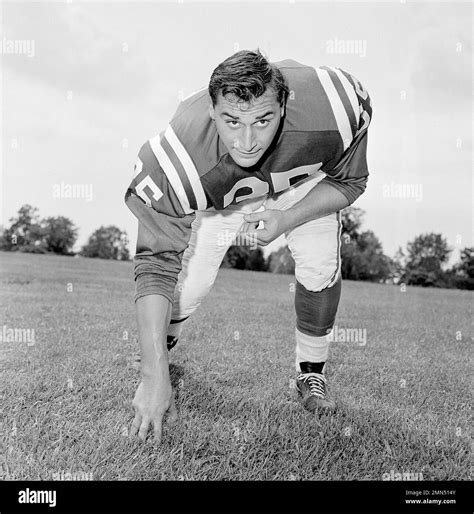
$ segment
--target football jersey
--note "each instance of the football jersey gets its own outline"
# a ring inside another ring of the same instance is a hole
[[[172,301],[183,252],[188,244],[195,211],[213,208],[221,210],[234,203],[264,195],[273,195],[289,188],[317,172],[326,174],[324,180],[345,195],[350,205],[365,190],[368,174],[366,158],[367,131],[372,115],[371,101],[367,92],[355,77],[341,69],[326,66],[315,68],[301,64],[293,60],[286,60],[275,64],[285,77],[289,91],[284,115],[272,143],[258,163],[250,169],[241,167],[233,161],[217,132],[215,125],[209,114],[210,97],[207,89],[201,90],[182,101],[167,128],[144,144],[139,153],[132,182],[125,193],[125,202],[139,220],[139,226],[135,259],[136,299],[147,294],[162,294]]]

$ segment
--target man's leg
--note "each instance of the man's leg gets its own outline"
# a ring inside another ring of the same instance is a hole
[[[294,229],[287,234],[287,241],[296,263],[295,272],[296,283],[295,300],[295,307],[297,319],[295,332],[296,342],[296,356],[295,363],[297,371],[302,370],[301,364],[306,362],[313,363],[311,370],[315,372],[322,373],[328,357],[329,345],[329,340],[328,336],[333,328],[341,292],[341,285],[340,232],[341,228],[340,213],[335,213],[326,217],[308,222]]]
[[[175,296],[172,308],[171,320],[168,331],[168,348],[171,349],[176,343],[182,331],[186,321],[198,307],[206,295],[210,292],[225,254],[244,221],[242,216],[257,209],[263,204],[265,197],[244,201],[220,211],[213,210],[196,212],[196,218],[192,225],[192,233],[189,244],[183,255],[182,268],[175,291]]]
[[[287,242],[295,261],[295,276],[296,280],[295,305],[297,319],[295,332],[296,344],[295,367],[308,387],[307,391],[313,393],[305,406],[311,410],[321,406],[333,409],[334,403],[326,397],[326,380],[324,376],[324,369],[329,350],[329,335],[333,327],[341,292],[341,271],[340,244],[341,222],[340,212],[328,216],[307,222],[286,233]],[[305,196],[317,183],[322,177],[316,177],[266,202],[265,207],[285,210]]]

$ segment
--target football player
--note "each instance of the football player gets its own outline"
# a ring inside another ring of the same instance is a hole
[[[329,396],[325,372],[330,334],[333,327],[341,291],[341,260],[340,256],[341,210],[354,202],[365,190],[368,174],[366,159],[367,131],[372,112],[369,95],[357,79],[344,70],[331,67],[311,67],[292,60],[271,63],[259,52],[245,50],[234,54],[217,66],[210,79],[209,86],[182,101],[166,130],[146,142],[140,150],[133,179],[125,195],[126,204],[139,220],[136,254],[134,260],[136,288],[135,301],[141,352],[141,380],[133,402],[135,413],[130,435],[144,439],[152,426],[156,440],[160,442],[164,415],[171,424],[178,418],[169,375],[168,352],[176,343],[184,325],[212,287],[222,260],[233,239],[224,235],[232,234],[264,246],[284,233],[295,262],[296,353],[296,386],[306,410],[334,409],[335,403]]]

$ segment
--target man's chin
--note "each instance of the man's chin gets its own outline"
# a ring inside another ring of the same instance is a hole
[[[242,168],[251,168],[255,166],[258,162],[258,160],[253,161],[255,162],[247,162],[249,161],[241,162],[237,162],[238,165]]]

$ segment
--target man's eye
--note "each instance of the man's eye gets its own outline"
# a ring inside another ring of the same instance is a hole
[[[267,126],[270,122],[270,120],[258,120],[257,124],[258,122],[260,125],[261,126]]]
[[[226,122],[228,123],[227,124],[231,125],[232,127],[236,127],[238,124],[238,122],[234,120],[230,120]]]

